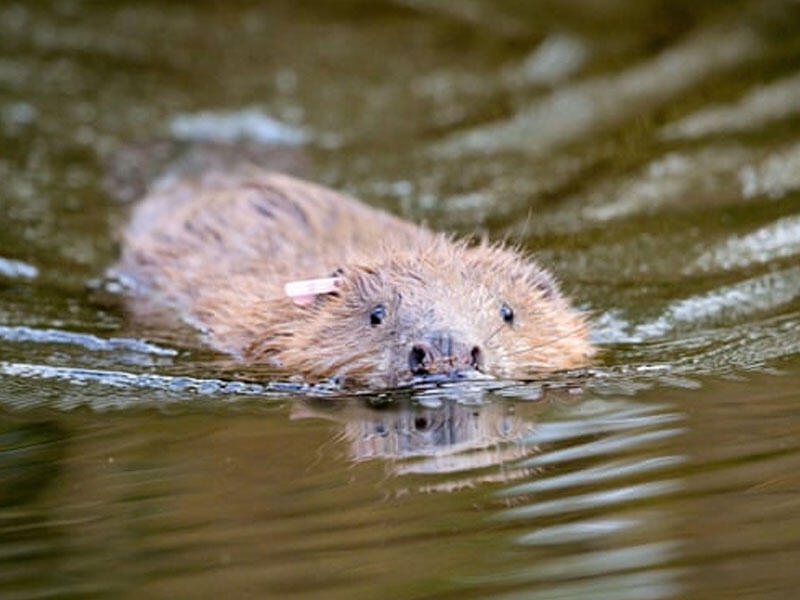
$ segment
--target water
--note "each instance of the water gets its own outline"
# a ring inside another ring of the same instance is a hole
[[[800,6],[791,1],[681,2],[459,2],[416,0],[322,3],[96,3],[0,1],[0,598],[236,597],[417,598],[791,598],[800,583],[800,414],[795,407],[800,386]],[[188,171],[245,158],[297,172],[439,229],[514,239],[552,267],[574,299],[593,313],[602,356],[591,368],[539,382],[471,382],[393,394],[344,396],[242,368],[198,345],[190,330],[134,324],[98,279],[115,255],[115,235],[131,201],[161,170]]]

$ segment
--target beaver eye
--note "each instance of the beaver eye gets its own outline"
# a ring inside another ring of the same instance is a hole
[[[376,326],[381,324],[386,315],[386,310],[384,304],[377,304],[372,310],[370,314],[370,322],[372,326]]]
[[[508,324],[512,324],[514,319],[514,312],[512,308],[507,304],[503,303],[500,309],[500,314],[504,322]]]

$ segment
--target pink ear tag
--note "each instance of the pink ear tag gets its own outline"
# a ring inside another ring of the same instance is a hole
[[[341,281],[340,277],[325,278],[295,281],[286,283],[284,287],[285,294],[292,299],[295,304],[302,306],[311,305],[318,295],[331,293],[337,290]]]

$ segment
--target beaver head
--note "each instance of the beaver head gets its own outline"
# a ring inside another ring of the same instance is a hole
[[[500,378],[524,379],[543,373],[584,365],[593,351],[587,339],[588,327],[582,315],[570,307],[548,272],[509,248],[484,244],[473,246],[438,236],[426,250],[381,252],[375,263],[366,258],[341,268],[338,289],[299,310],[300,316],[290,324],[291,336],[284,338],[275,356],[287,369],[313,376],[333,377],[375,388],[395,387],[425,376],[438,375],[453,378],[483,374]]]

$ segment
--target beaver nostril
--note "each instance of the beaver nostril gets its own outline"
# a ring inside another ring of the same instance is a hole
[[[411,372],[415,374],[426,374],[428,368],[433,362],[433,358],[430,349],[423,344],[415,344],[409,353],[408,361]]]
[[[482,352],[478,346],[474,346],[470,352],[470,366],[474,368],[479,370],[482,366],[483,361]]]

